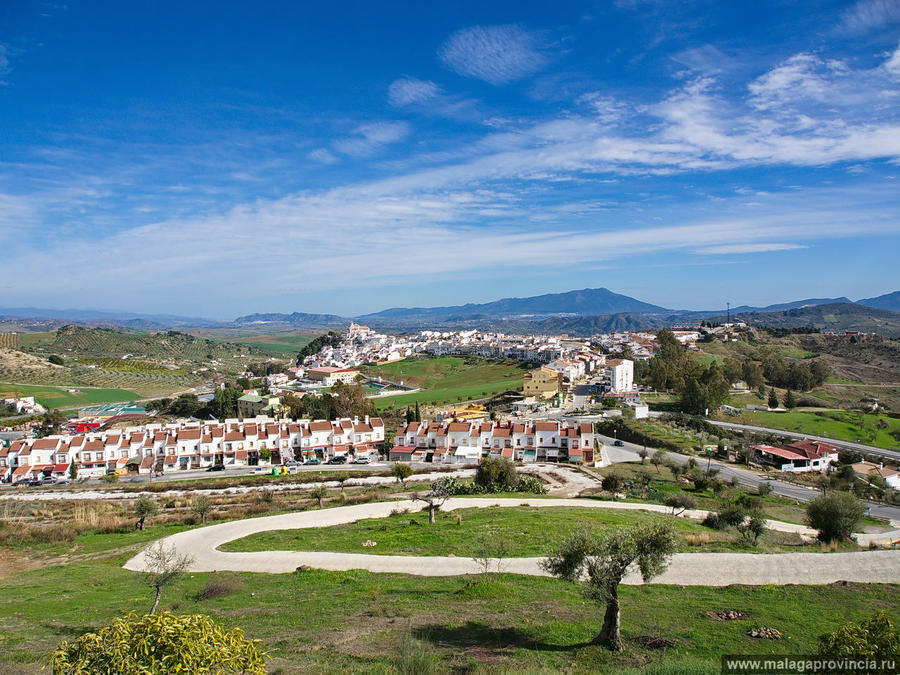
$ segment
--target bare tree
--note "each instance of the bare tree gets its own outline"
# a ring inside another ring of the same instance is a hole
[[[611,649],[618,651],[623,649],[620,632],[620,611],[618,587],[630,567],[636,564],[645,582],[662,573],[668,566],[669,560],[676,547],[676,539],[673,528],[669,525],[656,524],[623,528],[610,531],[599,537],[586,528],[575,532],[570,539],[542,563],[542,567],[554,576],[574,582],[586,579],[584,590],[586,597],[606,605],[604,621],[601,631],[594,639],[595,643],[607,645]]]
[[[144,566],[143,579],[146,584],[155,590],[155,598],[149,614],[154,614],[158,606],[160,600],[162,589],[170,585],[180,578],[194,560],[189,556],[178,553],[174,545],[167,548],[163,542],[159,541],[144,552]]]
[[[435,523],[435,512],[450,498],[451,494],[447,481],[441,479],[433,482],[430,491],[426,493],[415,492],[410,495],[411,500],[425,502],[428,506],[430,523]]]

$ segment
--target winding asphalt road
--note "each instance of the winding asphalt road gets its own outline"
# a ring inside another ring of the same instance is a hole
[[[193,558],[189,570],[194,572],[227,571],[287,573],[305,566],[337,571],[359,569],[382,573],[403,573],[422,576],[451,576],[477,573],[482,569],[473,559],[453,556],[402,556],[323,552],[266,551],[262,552],[224,552],[217,549],[225,543],[263,531],[324,527],[354,522],[364,518],[385,518],[397,509],[421,510],[425,505],[404,501],[390,501],[240,520],[181,532],[160,540],[161,544]],[[651,583],[706,586],[747,585],[825,584],[840,581],[872,583],[900,583],[900,550],[848,553],[792,553],[788,554],[682,553],[674,555],[667,571]],[[443,509],[528,506],[537,507],[556,506],[666,512],[662,505],[563,499],[454,498],[447,501]],[[494,560],[494,566],[505,572],[532,575],[548,575],[540,566],[541,557]],[[803,526],[768,520],[769,528],[810,535],[814,533]],[[123,566],[138,573],[145,569],[145,549]],[[642,584],[639,574],[632,572],[623,581],[627,584]],[[682,516],[703,518],[705,511],[689,511]],[[875,537],[884,535],[860,535],[861,545]],[[887,536],[900,537],[900,531]]]

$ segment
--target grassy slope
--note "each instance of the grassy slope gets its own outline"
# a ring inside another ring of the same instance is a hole
[[[487,551],[491,546],[490,542],[503,541],[506,545],[505,556],[522,557],[542,555],[581,525],[599,528],[659,522],[671,522],[680,534],[706,534],[711,540],[700,549],[691,547],[682,539],[681,550],[771,552],[819,551],[819,547],[802,547],[799,538],[778,533],[768,533],[756,548],[739,541],[734,533],[715,532],[695,521],[639,511],[613,511],[559,507],[538,508],[521,508],[465,509],[438,514],[434,526],[427,523],[427,513],[399,514],[386,519],[367,519],[348,524],[323,528],[263,532],[231,542],[221,548],[228,551],[256,551],[279,550],[358,552],[387,555],[442,555],[471,556],[483,543],[482,538],[488,535]],[[363,548],[362,543],[369,540],[377,542],[377,546]],[[462,518],[461,522],[455,521],[458,513]]]
[[[890,433],[900,433],[900,420],[883,415],[865,414],[840,411],[821,411],[795,410],[783,413],[760,411],[746,411],[736,417],[729,417],[728,421],[757,425],[854,442],[859,442],[889,449],[900,447],[900,441]],[[888,428],[882,429],[876,426],[880,423],[886,424]]]
[[[507,576],[492,581],[487,578],[428,578],[349,571],[339,573],[310,570],[287,575],[235,574],[238,589],[224,597],[203,601],[196,596],[212,574],[187,574],[163,595],[162,608],[184,613],[206,612],[225,624],[242,627],[250,637],[262,639],[273,657],[272,666],[290,672],[341,670],[368,672],[391,666],[402,634],[409,627],[425,649],[432,650],[445,666],[462,670],[563,670],[576,663],[580,671],[664,666],[669,670],[687,663],[698,667],[695,672],[718,672],[721,653],[813,653],[818,635],[849,619],[859,619],[880,608],[900,621],[900,586],[841,584],[823,587],[623,587],[621,594],[626,653],[612,654],[588,643],[599,627],[601,612],[572,585],[555,579]],[[57,643],[93,629],[124,611],[147,611],[153,597],[150,590],[140,585],[138,576],[119,567],[142,544],[183,527],[151,526],[144,532],[80,536],[73,551],[90,556],[48,562],[39,569],[15,573],[0,582],[0,670],[6,672],[38,672]],[[647,633],[677,639],[676,646],[663,652],[642,648],[627,639]],[[777,628],[785,635],[780,642],[755,641],[744,635],[749,628],[761,625]],[[736,608],[750,614],[748,621],[716,622],[705,616],[706,611]]]
[[[141,398],[139,394],[131,390],[100,388],[96,389],[86,388],[78,388],[79,394],[72,394],[66,391],[66,388],[58,388],[49,386],[14,384],[0,382],[0,398],[16,396],[34,396],[38,403],[51,408],[82,405],[97,403],[131,401]]]
[[[418,402],[423,403],[440,403],[446,401],[455,403],[459,400],[480,399],[510,389],[521,389],[523,376],[529,367],[519,362],[443,356],[432,358],[415,358],[375,367],[363,367],[366,374],[423,388],[426,391],[376,399],[376,405],[381,409],[392,406],[400,407]]]
[[[299,350],[313,340],[319,333],[297,333],[269,335],[265,334],[246,336],[238,338],[232,338],[231,342],[247,345],[252,347],[271,356],[282,358],[295,359]]]

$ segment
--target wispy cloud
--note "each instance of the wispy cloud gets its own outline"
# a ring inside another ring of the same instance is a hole
[[[339,160],[335,155],[325,148],[318,148],[307,153],[307,158],[323,164],[333,164],[338,162]]]
[[[410,127],[408,123],[401,121],[397,122],[379,122],[362,125],[356,128],[353,135],[335,141],[332,145],[333,149],[343,154],[358,157],[369,157],[385,146],[403,140],[410,132]]]
[[[720,255],[756,253],[793,250],[806,248],[806,246],[798,244],[776,243],[757,243],[755,244],[734,244],[705,247],[694,250],[696,254]]]
[[[530,75],[544,68],[548,63],[543,44],[536,34],[528,32],[515,25],[488,26],[476,26],[456,31],[440,48],[438,54],[445,65],[461,75],[482,80],[494,85],[503,85]]]
[[[852,33],[862,33],[892,25],[900,22],[900,3],[896,0],[860,0],[843,12],[841,16],[841,26]]]
[[[388,100],[394,107],[401,107],[412,104],[422,104],[434,99],[441,94],[440,87],[433,82],[409,77],[404,77],[396,80],[388,86]]]

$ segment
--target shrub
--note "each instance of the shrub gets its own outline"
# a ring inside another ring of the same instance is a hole
[[[504,492],[513,491],[518,487],[519,479],[514,466],[512,462],[505,458],[488,458],[482,459],[478,466],[475,477],[475,483],[483,488],[488,492]]]
[[[85,673],[110,673],[158,675],[174,672],[201,672],[263,674],[268,656],[257,641],[247,640],[240,629],[226,630],[206,615],[177,616],[167,611],[156,615],[139,615],[132,613],[114,620],[93,633],[86,633],[72,642],[62,642],[49,660],[54,674]]]
[[[849,539],[854,529],[865,512],[865,508],[859,500],[849,493],[832,491],[831,494],[819,496],[808,504],[806,519],[808,524],[819,532],[818,538],[823,541]]]
[[[883,611],[877,611],[867,621],[858,623],[848,622],[833,633],[822,635],[819,639],[819,653],[831,656],[856,656],[882,659],[896,656],[900,651],[900,631]]]
[[[609,474],[602,479],[601,486],[603,490],[615,494],[619,489],[621,485],[621,480],[617,474]]]
[[[714,512],[709,512],[702,522],[702,525],[709,528],[719,530],[725,529],[726,525],[721,519],[718,513]]]
[[[214,573],[201,590],[197,593],[196,598],[199,601],[212,599],[225,596],[239,591],[243,589],[243,583],[240,578],[233,576],[224,576]]]
[[[772,493],[773,489],[769,482],[764,481],[759,484],[757,488],[757,493],[761,496],[766,496]]]
[[[541,481],[537,477],[530,475],[522,475],[519,480],[517,491],[538,494],[546,494],[547,489]]]

